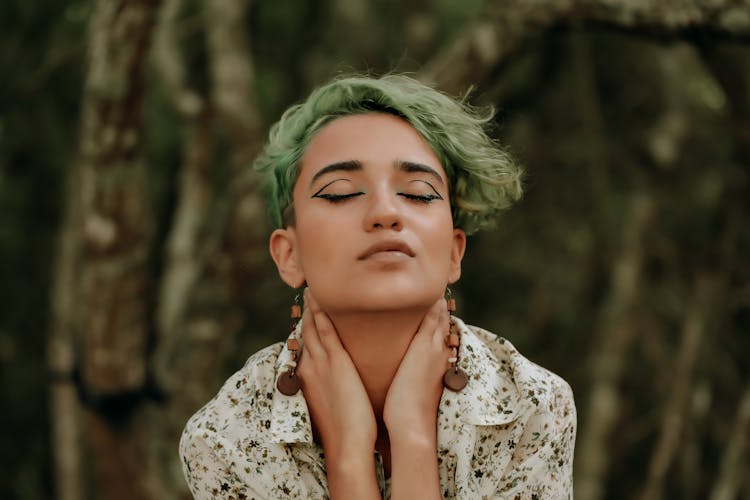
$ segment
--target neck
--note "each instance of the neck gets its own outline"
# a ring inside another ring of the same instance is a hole
[[[370,400],[378,423],[382,423],[382,415],[386,396],[392,381],[425,313],[423,310],[396,311],[330,315],[331,319],[345,348],[357,369]]]

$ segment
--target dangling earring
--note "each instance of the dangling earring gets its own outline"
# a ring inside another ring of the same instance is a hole
[[[287,347],[291,354],[291,361],[287,363],[286,368],[279,377],[276,384],[278,391],[287,396],[291,396],[297,393],[301,386],[301,382],[296,372],[296,366],[298,358],[299,342],[296,338],[291,338],[287,340]],[[295,302],[291,307],[291,315],[292,321],[290,329],[292,333],[296,330],[297,324],[301,317],[301,307],[298,303],[299,299],[299,295],[295,295]]]
[[[461,391],[468,383],[468,376],[462,369],[458,367],[458,349],[460,345],[460,337],[458,328],[455,323],[452,314],[456,309],[456,303],[452,296],[451,290],[447,288],[447,306],[450,316],[450,326],[448,336],[446,340],[448,345],[453,351],[449,360],[451,366],[445,373],[443,377],[443,383],[446,388],[452,391],[457,392]]]

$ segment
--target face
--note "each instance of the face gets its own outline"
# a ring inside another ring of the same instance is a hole
[[[275,231],[271,237],[271,252],[283,278],[290,286],[299,287],[306,281],[322,308],[329,313],[365,311],[370,312],[409,308],[427,308],[445,292],[445,286],[458,280],[466,238],[462,230],[453,228],[447,176],[441,164],[429,146],[409,123],[390,114],[370,113],[339,118],[325,126],[313,137],[302,158],[299,176],[294,189],[295,226]]]

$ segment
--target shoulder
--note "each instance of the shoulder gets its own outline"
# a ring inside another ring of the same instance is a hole
[[[526,358],[507,340],[478,327],[465,325],[466,348],[467,368],[476,370],[472,377],[480,377],[468,396],[472,402],[463,406],[470,411],[475,431],[468,447],[472,456],[471,470],[476,479],[469,477],[464,488],[475,493],[506,498],[570,498],[572,494],[572,466],[577,422],[576,411],[571,387],[563,378]]]
[[[536,408],[537,412],[552,411],[567,411],[575,413],[573,392],[570,386],[563,378],[549,370],[533,362],[520,353],[512,343],[506,339],[481,328],[470,325],[464,325],[481,344],[487,348],[493,359],[493,366],[497,367],[494,375],[503,379],[511,384],[516,390],[520,403],[525,403],[531,408]]]
[[[278,343],[261,350],[249,358],[243,367],[227,379],[217,394],[188,420],[181,437],[179,447],[183,471],[191,492],[196,499],[279,498],[311,498],[308,491],[318,491],[317,483],[301,481],[288,447],[282,442],[273,439],[275,406],[280,404],[278,399],[274,399],[276,372],[283,355],[283,343]]]
[[[263,432],[269,426],[275,379],[276,365],[283,343],[276,343],[261,350],[252,355],[241,368],[226,380],[216,395],[189,419],[182,434],[181,451],[194,440],[220,440],[239,441]]]

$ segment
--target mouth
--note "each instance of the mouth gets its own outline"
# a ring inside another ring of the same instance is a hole
[[[367,248],[358,258],[358,260],[364,260],[378,254],[388,253],[386,254],[395,253],[403,254],[409,257],[414,257],[415,254],[411,247],[401,240],[385,240],[374,244]]]

